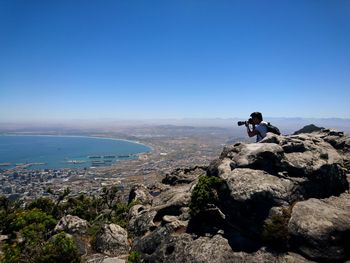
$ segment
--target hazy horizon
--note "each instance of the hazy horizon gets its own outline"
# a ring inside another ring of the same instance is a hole
[[[0,132],[15,132],[20,130],[29,131],[39,131],[44,129],[48,129],[53,132],[74,129],[85,131],[93,130],[98,131],[118,131],[118,129],[126,128],[169,125],[180,126],[205,127],[217,127],[228,128],[234,130],[245,130],[244,127],[237,127],[237,121],[241,120],[245,120],[249,117],[245,118],[234,117],[232,118],[201,118],[163,119],[142,119],[136,120],[106,119],[74,120],[50,121],[40,121],[34,122],[30,121],[20,122],[4,122],[0,121]],[[268,116],[263,119],[277,126],[286,133],[291,133],[307,125],[312,124],[327,128],[333,128],[350,133],[350,119],[342,118],[309,118],[293,117],[295,118],[271,117]]]

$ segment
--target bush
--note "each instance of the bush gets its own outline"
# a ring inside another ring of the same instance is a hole
[[[127,263],[136,263],[140,262],[141,257],[139,253],[134,251],[131,251],[128,257]]]
[[[288,207],[290,208],[282,208],[282,210],[281,214],[276,214],[271,216],[270,218],[266,219],[263,227],[262,236],[263,241],[272,246],[277,248],[284,249],[288,246],[289,238],[290,240],[290,235],[288,231],[288,225],[291,215],[292,207]]]
[[[28,209],[31,210],[35,208],[39,209],[44,212],[48,214],[52,214],[53,209],[55,205],[53,201],[49,198],[41,197],[33,201],[28,205]]]
[[[48,263],[52,262],[63,263],[77,263],[81,261],[76,245],[71,237],[70,237],[63,232],[52,237],[49,241],[44,244],[43,249],[44,255],[36,262]]]
[[[190,214],[193,216],[197,215],[199,212],[206,208],[208,203],[215,204],[218,202],[219,198],[219,189],[222,185],[224,182],[224,180],[218,177],[210,176],[201,176],[197,184],[194,188],[192,192],[191,199],[189,207],[190,207]]]

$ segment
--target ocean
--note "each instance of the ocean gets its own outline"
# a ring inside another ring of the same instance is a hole
[[[107,138],[103,138],[76,136],[60,136],[0,135],[0,170],[10,169],[20,165],[25,166],[29,169],[50,169],[73,168],[83,168],[103,166],[108,166],[120,160],[129,160],[137,158],[137,154],[149,152],[151,148],[145,145],[134,142]]]

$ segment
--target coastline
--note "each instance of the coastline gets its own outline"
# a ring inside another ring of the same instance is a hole
[[[110,137],[104,137],[85,135],[75,135],[53,134],[31,134],[25,133],[27,134],[15,133],[0,133],[0,138],[3,137],[35,137],[66,138],[73,138],[94,139],[101,140],[101,139],[114,141],[117,142],[126,142],[135,145],[143,146],[145,149],[142,151],[133,154],[134,157],[132,159],[138,160],[142,155],[151,153],[155,150],[153,147],[145,144],[138,141],[134,141],[125,139],[121,139]],[[11,167],[4,170],[20,169],[22,167],[13,165],[15,163],[4,162],[4,164],[9,163]],[[83,167],[73,167],[66,166],[60,167],[54,169],[80,169]],[[34,167],[29,170],[35,170],[50,169],[52,168]],[[33,161],[33,164],[37,165],[37,163],[44,164],[44,163]],[[120,162],[127,160],[119,159],[114,160]],[[99,167],[107,167],[111,165],[102,165]],[[1,165],[1,167],[5,167],[9,165]],[[32,164],[32,162],[28,162],[28,164]],[[92,166],[86,168],[92,168]],[[33,165],[27,166],[29,167]],[[72,164],[74,163],[69,163]]]
[[[151,152],[155,149],[153,147],[145,144],[138,141],[134,141],[125,139],[121,139],[110,137],[88,136],[90,135],[63,135],[59,134],[55,135],[49,134],[31,134],[25,133],[27,134],[15,133],[2,133],[4,134],[0,134],[0,136],[29,136],[48,137],[64,137],[81,138],[85,138],[102,139],[118,141],[123,141],[137,144],[150,148],[150,152]]]

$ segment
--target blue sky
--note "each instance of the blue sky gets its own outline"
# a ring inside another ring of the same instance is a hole
[[[185,118],[224,118],[249,116],[252,111],[261,111],[265,116],[278,117],[333,117],[350,118],[350,1],[346,0],[234,1],[190,1],[148,1],[127,0],[123,1],[61,0],[54,1],[0,0],[0,121],[107,118],[122,119]]]

